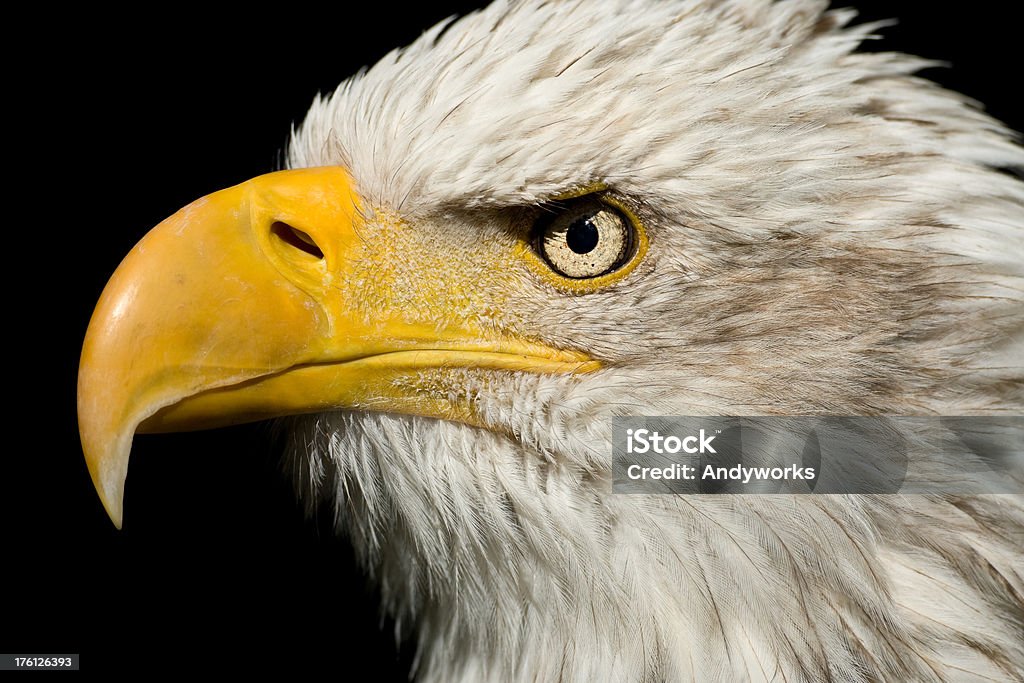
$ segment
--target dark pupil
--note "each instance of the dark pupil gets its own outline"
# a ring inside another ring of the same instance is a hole
[[[592,221],[590,217],[582,217],[570,224],[566,234],[566,239],[568,247],[574,252],[578,254],[585,254],[591,252],[597,245],[599,241],[599,233],[597,228]]]

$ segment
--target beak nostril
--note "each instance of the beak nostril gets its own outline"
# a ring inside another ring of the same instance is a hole
[[[307,233],[281,221],[277,221],[272,224],[271,229],[272,234],[286,244],[302,251],[318,259],[324,259],[324,253]]]

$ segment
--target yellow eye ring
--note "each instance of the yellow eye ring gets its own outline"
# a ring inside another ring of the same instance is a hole
[[[594,192],[584,195],[570,195],[566,199],[572,200],[563,205],[560,198],[560,211],[553,215],[544,215],[535,225],[529,240],[521,243],[519,253],[535,273],[554,286],[569,293],[584,294],[599,290],[624,279],[643,258],[648,248],[648,241],[645,229],[633,211],[621,201],[609,195]]]

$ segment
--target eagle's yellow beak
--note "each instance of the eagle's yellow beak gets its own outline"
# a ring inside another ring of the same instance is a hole
[[[574,372],[596,365],[581,355],[483,330],[469,320],[427,311],[368,310],[357,301],[359,287],[352,284],[353,265],[366,254],[360,249],[361,203],[346,172],[338,167],[272,173],[202,198],[159,224],[130,252],[106,286],[90,322],[83,349],[78,384],[79,427],[85,456],[94,483],[113,522],[120,528],[124,487],[133,433],[189,430],[333,408],[361,408],[473,421],[471,407],[415,389],[415,378],[426,369],[466,366],[539,372]]]

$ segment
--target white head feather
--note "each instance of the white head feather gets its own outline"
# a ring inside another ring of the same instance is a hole
[[[495,325],[601,357],[607,369],[572,380],[453,371],[436,390],[472,398],[495,431],[429,419],[369,413],[331,413],[296,421],[295,467],[303,494],[330,501],[400,628],[418,637],[420,679],[427,681],[538,680],[1001,680],[1023,677],[1024,507],[1021,497],[616,496],[610,493],[610,416],[621,414],[1019,414],[1024,407],[1024,183],[996,169],[1024,169],[1024,155],[1007,130],[966,99],[911,74],[929,63],[903,54],[854,54],[875,26],[846,27],[854,14],[818,0],[638,1],[501,3],[432,30],[315,103],[290,146],[292,167],[344,164],[368,205],[429,233],[488,240],[503,212],[600,181],[631,202],[651,230],[651,252],[629,278],[607,291],[576,297],[525,282]]]

